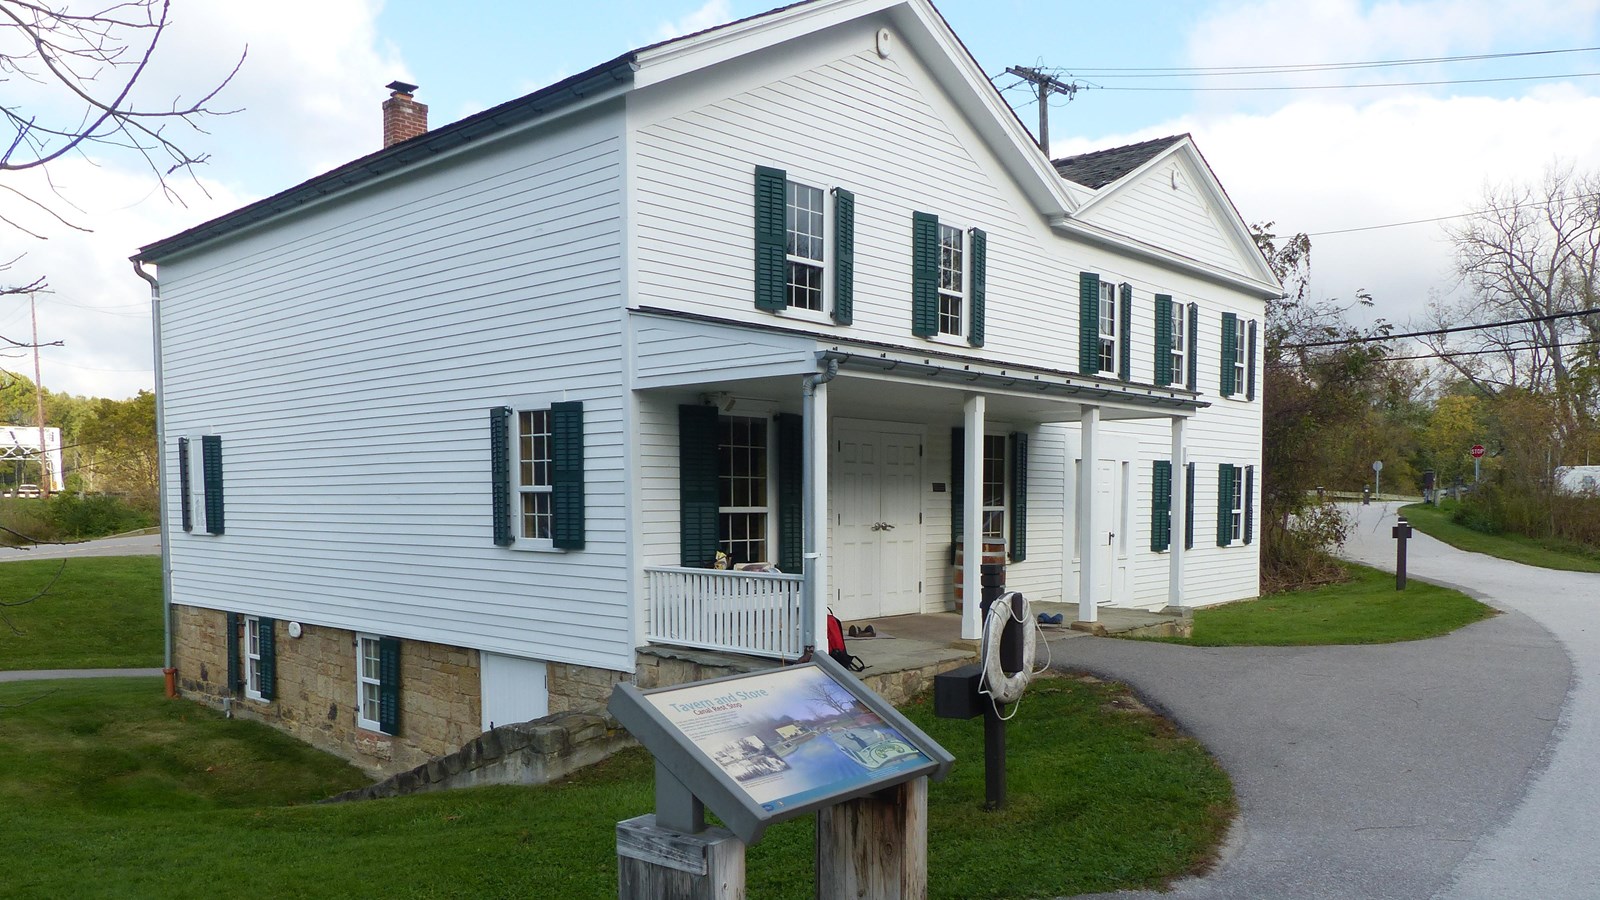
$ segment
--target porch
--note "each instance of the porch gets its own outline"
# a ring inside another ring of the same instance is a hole
[[[1170,471],[1183,465],[1186,422],[1203,403],[1186,393],[1049,370],[981,363],[937,350],[903,352],[820,344],[801,335],[751,331],[728,324],[641,315],[636,356],[642,361],[634,384],[641,430],[634,436],[640,488],[639,643],[790,659],[824,642],[825,614],[829,607],[846,622],[945,614],[957,625],[948,640],[977,636],[979,624],[970,604],[964,619],[947,612],[960,596],[958,584],[976,584],[982,553],[960,554],[966,534],[1002,546],[1012,585],[1034,599],[1060,603],[1068,621],[1095,621],[1110,607],[1183,606],[1182,541],[1145,550],[1184,511],[1188,493],[1181,478],[1162,481],[1158,512],[1140,497],[1153,457],[1165,457]],[[1135,565],[1159,551],[1161,571],[1136,580]],[[781,571],[731,572],[714,567],[755,563]]]
[[[872,690],[899,704],[932,685],[933,676],[977,660],[978,642],[961,639],[962,617],[954,612],[906,615],[845,622],[846,627],[871,625],[876,637],[846,637],[848,652],[861,658],[868,668],[858,675]],[[1142,610],[1103,608],[1092,633],[1108,636],[1130,636],[1186,634],[1192,620],[1184,616]],[[784,662],[731,652],[688,649],[677,646],[659,645],[640,649],[641,654],[693,664],[703,678],[719,672],[730,674],[780,666]],[[1049,643],[1090,637],[1092,632],[1063,625],[1041,627],[1041,637]],[[1032,604],[1034,613],[1071,613],[1077,604],[1047,603]]]

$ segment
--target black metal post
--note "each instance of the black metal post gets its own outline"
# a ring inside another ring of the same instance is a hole
[[[1397,519],[1397,523],[1392,529],[1392,535],[1397,542],[1396,591],[1402,591],[1406,588],[1407,580],[1407,541],[1413,531],[1403,516]]]
[[[1000,718],[996,703],[985,696],[983,706],[984,729],[986,809],[997,810],[1005,807],[1007,789],[1006,766],[1006,722]],[[1008,675],[1021,669],[1023,631],[1016,619],[1021,614],[1023,602],[1020,595],[1013,595],[1007,625],[1002,634],[1000,650],[1001,668]],[[991,604],[999,600],[1004,591],[1004,566],[986,564],[982,569],[982,612],[986,623]]]
[[[1006,788],[1007,784],[1005,763],[1006,753],[1006,722],[1000,718],[996,703],[986,702],[983,715],[984,727],[986,809],[997,810],[1006,806]]]

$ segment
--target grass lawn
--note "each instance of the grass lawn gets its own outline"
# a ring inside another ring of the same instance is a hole
[[[254,723],[224,720],[200,706],[163,699],[158,678],[0,684],[0,825],[13,866],[0,884],[0,897],[213,897],[230,889],[259,896],[615,898],[614,823],[652,810],[652,764],[642,750],[628,751],[561,784],[533,788],[493,787],[327,806],[296,805],[361,781],[350,768]],[[930,894],[942,898],[1024,898],[1152,886],[1206,864],[1234,812],[1231,784],[1202,748],[1143,711],[1116,685],[1063,678],[1037,679],[1008,730],[1010,808],[1002,813],[983,812],[982,721],[936,720],[927,701],[910,704],[906,712],[958,757],[950,779],[930,786]],[[750,897],[795,899],[812,897],[812,818],[776,825],[748,854]]]
[[[1531,538],[1515,534],[1490,535],[1455,523],[1451,518],[1454,502],[1446,501],[1439,509],[1425,504],[1403,506],[1400,511],[1415,529],[1457,548],[1529,565],[1558,570],[1584,572],[1600,572],[1600,552],[1565,541]]]
[[[1346,564],[1353,577],[1349,582],[1302,591],[1289,592],[1195,611],[1193,637],[1154,639],[1204,646],[1278,646],[1386,643],[1434,637],[1496,614],[1492,609],[1458,591],[1410,579],[1404,592],[1395,591],[1395,575],[1360,565]]]
[[[60,573],[46,595],[26,605],[0,609],[21,634],[0,622],[0,670],[161,666],[162,659],[162,626],[160,558],[156,556],[86,557],[62,561],[43,560],[0,563],[0,604],[23,600],[44,589]]]

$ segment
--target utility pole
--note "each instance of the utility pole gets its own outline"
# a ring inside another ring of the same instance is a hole
[[[1076,83],[1065,83],[1048,73],[1034,67],[1011,66],[1006,69],[1007,73],[1020,78],[1034,85],[1039,106],[1039,123],[1037,137],[1037,143],[1048,158],[1049,152],[1048,100],[1051,95],[1060,94],[1072,99],[1079,87]]]
[[[41,498],[49,498],[51,489],[48,450],[45,439],[45,416],[43,398],[36,306],[36,293],[29,291],[30,313],[32,324],[32,340],[34,359],[36,394],[36,410],[38,427],[39,447],[40,481],[39,489]]]

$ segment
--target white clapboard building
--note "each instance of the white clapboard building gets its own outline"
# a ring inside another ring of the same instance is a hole
[[[135,258],[156,279],[166,522],[177,678],[182,691],[281,725],[376,768],[395,768],[455,747],[483,727],[594,702],[639,668],[641,647],[696,647],[776,657],[799,654],[828,604],[845,620],[953,610],[956,542],[980,531],[990,557],[1005,557],[1009,584],[1037,600],[1155,609],[1233,601],[1258,592],[1257,503],[1262,415],[1257,345],[1265,299],[1281,291],[1235,208],[1187,134],[1053,161],[1042,152],[927,0],[814,0],[630,52],[529,95],[430,131],[412,85],[390,85],[383,150],[141,250]]]

